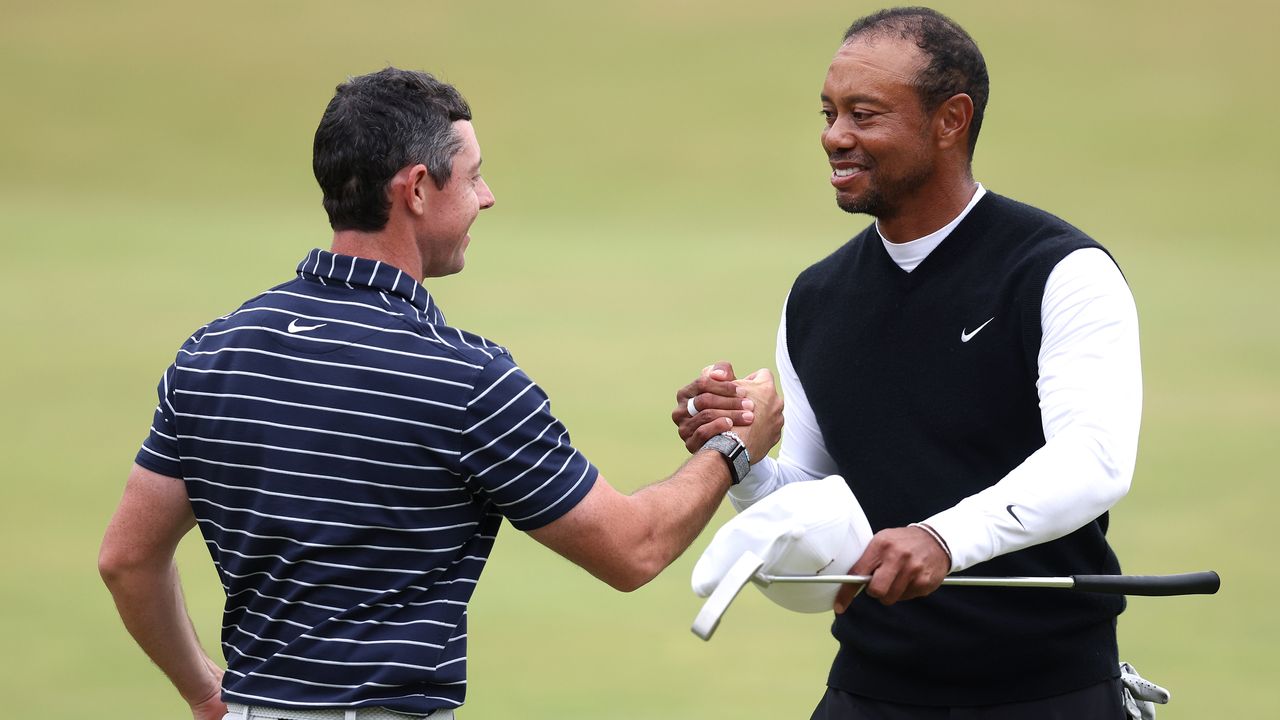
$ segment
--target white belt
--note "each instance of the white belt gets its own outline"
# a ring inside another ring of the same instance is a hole
[[[227,703],[229,713],[223,720],[454,720],[454,711],[450,709],[440,709],[426,715],[403,713],[380,707],[370,707],[347,709],[328,708],[324,709],[299,709],[258,706],[248,706],[241,704]]]

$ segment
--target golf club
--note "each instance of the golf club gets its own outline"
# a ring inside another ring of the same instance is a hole
[[[950,586],[1025,587],[1063,589],[1087,592],[1141,596],[1167,596],[1216,593],[1220,587],[1220,578],[1214,570],[1190,573],[1154,576],[1126,575],[1080,575],[1060,577],[998,577],[952,576],[943,579],[942,584]],[[704,640],[709,640],[732,601],[749,581],[764,587],[774,583],[832,583],[864,585],[870,581],[870,575],[772,575],[759,573],[764,561],[754,553],[746,552],[739,558],[712,592],[695,619],[692,628],[693,633]]]

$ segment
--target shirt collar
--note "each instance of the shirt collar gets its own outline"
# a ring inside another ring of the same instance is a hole
[[[434,324],[445,324],[444,317],[427,289],[399,268],[375,260],[330,252],[315,247],[298,265],[297,274],[304,279],[319,281],[323,284],[344,284],[349,287],[363,286],[390,293],[407,301],[422,314],[423,318]]]
[[[987,192],[981,183],[977,183],[976,190],[965,208],[949,223],[936,231],[920,238],[900,243],[890,243],[879,231],[879,224],[877,219],[876,229],[888,254],[905,272],[912,272],[955,229]]]

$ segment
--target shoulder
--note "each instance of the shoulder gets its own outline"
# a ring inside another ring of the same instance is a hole
[[[496,366],[514,365],[514,359],[507,348],[481,335],[448,325],[432,325],[424,322],[421,330],[426,338],[441,344],[444,350],[462,361],[482,367],[496,362]]]
[[[297,284],[301,282],[298,278],[293,278],[263,291],[247,299],[234,310],[211,320],[193,331],[183,345],[184,350],[200,344],[207,335],[220,333],[237,326],[251,323],[262,316],[254,313],[265,311],[280,303],[276,296],[282,295],[286,296],[291,294],[301,296]]]
[[[1040,285],[1051,270],[1066,258],[1083,249],[1093,249],[1099,253],[1110,259],[1110,254],[1104,246],[1080,228],[1053,214],[1030,205],[989,192],[974,209],[976,229],[986,238],[994,241],[988,245],[988,252],[994,252],[1015,270],[1020,269]]]
[[[987,226],[988,230],[1015,236],[1034,245],[1057,242],[1074,242],[1083,246],[1101,246],[1083,230],[1058,216],[1036,207],[989,191],[974,209],[975,220]]]

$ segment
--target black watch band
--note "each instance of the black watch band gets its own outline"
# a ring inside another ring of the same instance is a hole
[[[746,446],[736,434],[731,431],[727,431],[714,436],[705,443],[700,450],[714,450],[724,456],[729,466],[732,484],[736,485],[746,478],[750,471],[750,458]]]

